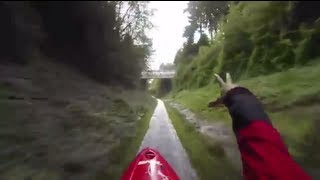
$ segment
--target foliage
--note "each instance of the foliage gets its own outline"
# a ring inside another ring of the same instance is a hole
[[[196,88],[205,86],[211,83],[213,73],[231,72],[236,79],[259,76],[281,71],[297,66],[304,65],[311,61],[320,55],[318,47],[320,36],[319,22],[317,20],[320,14],[314,11],[311,13],[308,7],[313,6],[320,6],[319,2],[308,6],[308,2],[276,2],[272,1],[256,2],[243,1],[218,4],[212,4],[212,13],[219,10],[213,7],[219,6],[224,7],[223,9],[227,9],[227,13],[222,9],[219,15],[219,20],[214,27],[217,28],[215,35],[211,40],[211,44],[190,43],[188,40],[185,45],[177,52],[175,59],[175,63],[177,67],[177,72],[174,85],[176,91],[188,88]],[[202,2],[193,2],[191,7],[187,8],[191,15],[188,19],[196,19],[198,24],[207,22],[201,19],[208,18],[199,6]],[[208,12],[211,6],[206,6]],[[204,25],[202,27],[209,27]]]
[[[175,69],[175,68],[174,64],[170,63],[162,63],[159,68],[160,71],[174,71]]]
[[[172,79],[154,79],[151,84],[149,90],[150,93],[156,97],[160,98],[161,97],[162,97],[169,93],[172,89]]]
[[[190,23],[186,28],[184,33],[184,37],[188,38],[189,42],[193,43],[193,36],[197,29],[199,29],[200,34],[203,35],[205,27],[206,28],[207,28],[210,34],[212,40],[213,34],[212,36],[213,31],[217,32],[218,24],[219,20],[221,19],[223,15],[225,15],[228,10],[229,6],[228,1],[190,1],[186,10],[184,11],[189,13],[190,15],[188,18]]]
[[[141,71],[147,67],[147,62],[151,54],[151,40],[146,36],[146,31],[153,27],[148,18],[154,14],[148,8],[148,2],[144,1],[135,1],[75,2],[62,1],[56,2],[49,1],[35,2],[1,2],[0,7],[2,27],[0,34],[2,40],[0,44],[1,49],[0,52],[1,61],[12,61],[22,63],[28,63],[36,58],[34,54],[39,53],[45,54],[59,61],[70,64],[91,77],[103,82],[115,84],[125,85],[129,87],[135,87],[140,77]]]
[[[112,1],[114,2],[109,2],[111,3],[115,6],[116,14],[116,27],[118,30],[122,38],[127,34],[129,34],[132,38],[133,39],[141,43],[144,43],[149,41],[150,40],[146,35],[145,31],[152,28],[153,24],[148,20],[149,17],[153,15],[153,10],[149,10],[147,7],[148,3],[148,1]]]

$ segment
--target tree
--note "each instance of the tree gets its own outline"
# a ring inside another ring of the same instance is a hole
[[[184,12],[188,12],[190,15],[188,16],[191,27],[196,27],[196,30],[199,29],[199,33],[202,34],[203,32],[204,22],[205,24],[204,15],[200,5],[200,1],[189,1],[187,9],[186,8]]]
[[[35,49],[39,49],[43,55],[51,56],[52,58],[75,67],[89,76],[105,83],[116,83],[133,87],[140,78],[140,74],[143,69],[147,67],[147,63],[152,51],[152,40],[146,35],[146,31],[153,27],[149,19],[153,12],[147,8],[148,2],[143,1],[80,1],[76,2],[66,1],[45,1],[37,2],[33,1],[29,2],[6,2],[0,3],[1,17],[4,26],[1,30],[4,41],[0,45],[5,48],[0,51],[0,56],[13,56],[5,59],[25,59],[33,53]],[[29,60],[22,60],[26,62]]]
[[[154,10],[148,8],[149,1],[111,1],[112,6],[114,6],[116,15],[116,27],[118,34],[119,32],[120,39],[124,39],[125,36],[130,36],[135,44],[136,44],[139,52],[143,54],[143,56],[139,58],[144,59],[143,65],[145,70],[149,68],[149,59],[153,53],[152,44],[152,40],[146,35],[146,31],[152,29],[153,25],[149,19],[154,14]]]
[[[209,44],[209,40],[206,34],[202,34],[200,37],[200,38],[197,43],[198,48],[199,47],[204,46],[208,46]]]
[[[319,9],[320,7],[320,2],[316,1],[293,1],[293,8],[290,19],[291,19],[290,25],[290,29],[294,29],[298,28],[301,23],[303,23],[307,25],[312,25],[318,18],[319,20],[320,15],[319,11],[315,11],[314,9]]]
[[[190,45],[194,43],[194,35],[197,29],[197,27],[195,23],[193,23],[185,27],[184,34],[183,32],[183,37],[187,38],[187,44]]]
[[[226,15],[228,11],[229,5],[228,1],[190,1],[186,10],[184,11],[189,13],[189,22],[190,24],[186,27],[184,37],[193,37],[194,33],[199,29],[199,32],[201,36],[204,32],[204,28],[207,28],[209,32],[211,39],[213,39],[213,30],[216,34],[218,28],[218,24],[221,18]]]
[[[171,71],[175,70],[175,68],[174,64],[170,63],[165,64],[163,63],[159,66],[159,70],[162,71]]]
[[[147,37],[145,32],[153,27],[153,25],[150,20],[149,22],[149,17],[153,16],[154,11],[153,9],[149,9],[147,5],[148,5],[149,1],[111,1],[113,2],[109,2],[114,6],[115,6],[116,14],[116,28],[120,35],[122,39],[123,39],[125,35],[129,34],[135,42],[140,43],[145,43],[149,41]]]
[[[206,29],[207,27],[210,34],[211,40],[213,37],[213,30],[216,34],[218,28],[218,24],[221,18],[226,15],[228,11],[229,5],[228,1],[200,1],[199,5],[201,10],[202,12],[203,10],[204,18],[204,22]]]

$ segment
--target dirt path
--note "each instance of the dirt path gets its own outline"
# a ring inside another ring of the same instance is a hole
[[[158,99],[158,103],[150,122],[149,128],[140,147],[139,151],[146,147],[154,148],[159,151],[170,164],[174,169],[182,180],[192,180],[197,179],[195,170],[192,167],[186,152],[183,147],[169,118],[165,107],[163,102]]]
[[[199,132],[211,138],[218,143],[221,144],[225,151],[228,158],[234,165],[240,169],[241,169],[241,160],[235,137],[231,129],[226,127],[224,123],[222,122],[210,122],[204,119],[200,119],[197,115],[190,110],[175,102],[169,102],[169,103],[172,107],[176,109],[183,115],[184,115],[186,120],[190,123],[194,125]]]

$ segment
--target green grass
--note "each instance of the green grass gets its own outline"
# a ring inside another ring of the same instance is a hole
[[[149,126],[149,122],[151,118],[157,103],[155,99],[154,98],[143,116],[136,124],[136,131],[135,136],[131,137],[127,137],[120,140],[120,142],[116,145],[114,147],[111,153],[110,165],[107,168],[105,172],[99,175],[96,179],[99,180],[109,179],[112,180],[119,180],[123,172],[134,158],[144,137],[144,136],[147,131]]]
[[[315,164],[320,164],[320,158],[317,154],[320,150],[320,135],[319,131],[320,127],[319,123],[320,109],[320,63],[315,63],[309,66],[293,68],[287,71],[265,76],[261,76],[244,80],[240,80],[237,84],[249,88],[262,102],[271,118],[274,125],[280,132],[288,146],[290,152],[300,164],[303,164],[306,168],[311,167],[315,167]],[[217,83],[214,83],[202,88],[197,89],[185,90],[171,94],[168,98],[178,102],[210,121],[224,121],[226,124],[231,125],[231,120],[226,108],[207,108],[208,101],[214,100],[220,96],[220,89]],[[308,158],[309,155],[314,158]]]
[[[180,103],[186,107],[190,109],[196,113],[201,117],[205,118],[209,120],[222,120],[226,122],[226,123],[230,123],[231,122],[226,109],[224,108],[211,109],[207,107],[209,102],[218,98],[220,94],[220,90],[218,85],[211,85],[203,88],[190,90],[184,90],[179,92],[175,94],[171,94],[171,95],[167,97],[176,101]]]
[[[262,76],[238,82],[239,84],[249,88],[251,90],[261,99],[268,109],[273,110],[283,109],[291,106],[298,105],[303,105],[310,104],[316,102],[320,100],[320,83],[319,79],[320,75],[320,63],[310,66],[295,68],[289,70],[285,72],[276,73],[268,76]]]
[[[320,75],[320,63],[319,63],[312,66],[296,68],[291,69],[285,72],[281,72],[266,76],[261,76],[237,82],[238,84],[248,88],[261,99],[263,103],[268,109],[273,111],[280,110],[296,105],[304,105],[320,101],[320,83],[319,79]],[[220,96],[220,89],[217,83],[215,83],[202,88],[190,90],[185,90],[172,94],[168,97],[175,100],[196,112],[200,112],[200,114],[210,119],[214,118],[216,120],[229,120],[228,116],[224,116],[227,112],[226,109],[211,109],[207,108],[209,101],[214,100]]]
[[[188,154],[193,166],[197,172],[198,177],[202,180],[217,179],[240,179],[240,172],[237,172],[231,164],[225,157],[224,151],[222,147],[206,137],[196,131],[194,127],[183,119],[182,115],[170,106],[166,104],[166,107],[170,118],[175,128],[179,138],[182,144],[186,150]]]

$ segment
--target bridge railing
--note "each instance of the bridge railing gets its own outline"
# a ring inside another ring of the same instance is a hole
[[[163,71],[155,70],[153,71],[145,71],[141,73],[141,78],[143,79],[147,79],[162,78],[173,78],[175,75],[175,71]]]

